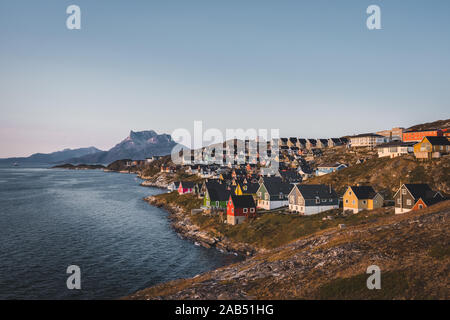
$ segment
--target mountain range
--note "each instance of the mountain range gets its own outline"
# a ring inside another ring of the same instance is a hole
[[[0,159],[0,164],[12,164],[16,162],[19,164],[56,164],[60,163],[83,164],[108,164],[116,160],[125,159],[140,160],[155,155],[168,155],[176,144],[168,134],[158,134],[153,130],[137,132],[131,131],[128,137],[106,152],[93,147],[77,149],[72,150],[68,149],[48,154],[35,154],[26,158],[16,158]]]
[[[80,157],[94,154],[98,153],[102,151],[94,147],[87,147],[89,148],[69,149],[64,149],[64,150],[46,154],[42,153],[37,153],[32,155],[28,157],[16,157],[12,158],[0,159],[0,164],[11,164],[15,163],[22,164],[48,164],[61,162],[67,159]]]

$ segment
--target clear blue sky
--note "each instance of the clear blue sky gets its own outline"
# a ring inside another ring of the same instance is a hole
[[[450,91],[450,1],[446,0],[328,0],[293,1],[235,0],[122,1],[104,0],[42,0],[36,1],[0,0],[0,157],[28,155],[35,152],[49,152],[68,147],[96,146],[106,150],[128,135],[129,131],[150,129],[170,133],[177,128],[192,129],[194,120],[204,120],[204,127],[227,128],[280,128],[281,135],[319,138],[405,126],[449,117]],[[72,4],[80,5],[82,12],[82,30],[72,32],[66,28],[66,7]],[[369,31],[366,27],[366,9],[371,3],[381,6],[383,30]]]

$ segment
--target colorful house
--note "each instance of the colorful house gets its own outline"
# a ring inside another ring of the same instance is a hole
[[[207,208],[218,209],[227,209],[227,201],[232,191],[228,190],[225,184],[214,181],[209,181],[204,183],[205,188],[203,202],[203,206]]]
[[[395,194],[394,196],[395,204],[395,213],[400,214],[408,212],[414,210],[418,210],[424,208],[441,201],[444,200],[443,196],[438,192],[434,191],[430,188],[428,184],[403,184]]]
[[[194,183],[192,182],[183,181],[179,183],[178,190],[179,195],[187,194],[189,193],[193,193],[194,187]]]
[[[350,141],[351,147],[362,147],[373,148],[376,146],[385,142],[387,138],[381,135],[376,134],[372,133],[367,133],[369,134],[362,134],[350,137]]]
[[[255,203],[253,197],[248,195],[244,195],[240,196],[230,195],[227,206],[227,223],[231,225],[239,224],[245,221],[246,219],[251,218],[256,216],[257,211]]]
[[[303,215],[310,215],[317,214],[321,212],[339,208],[339,197],[331,186],[323,185],[294,185],[292,188],[288,196],[289,202],[289,211],[299,213]]]
[[[450,153],[450,142],[447,137],[441,136],[427,136],[422,139],[422,141],[414,145],[414,154],[417,159],[425,159],[440,158],[442,155]]]
[[[382,207],[384,202],[384,198],[381,194],[377,192],[370,186],[349,186],[344,194],[343,199],[343,211],[353,211],[353,213],[357,213],[364,210],[371,210]]]
[[[281,178],[277,177],[264,177],[261,181],[259,187],[257,191],[257,207],[267,210],[270,210],[286,206],[288,206],[288,195],[292,188],[292,184],[287,183],[283,182]]]
[[[411,131],[407,131],[403,133],[402,141],[407,142],[418,142],[422,141],[424,137],[435,136],[433,137],[438,137],[443,136],[443,132],[439,129],[434,129],[436,130],[429,130]]]

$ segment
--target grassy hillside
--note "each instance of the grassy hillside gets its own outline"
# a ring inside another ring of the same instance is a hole
[[[219,217],[213,217],[201,215],[192,216],[191,220],[203,230],[209,231],[213,236],[220,237],[224,236],[236,242],[249,244],[259,248],[268,249],[275,248],[293,241],[301,237],[326,229],[336,227],[340,224],[345,224],[346,226],[364,224],[390,214],[393,214],[393,210],[388,208],[384,208],[373,211],[367,212],[357,215],[342,215],[342,210],[332,210],[315,215],[309,216],[293,215],[277,213],[270,213],[264,214],[246,223],[233,226],[220,222]]]
[[[450,263],[450,236],[449,232],[450,200],[425,209],[402,215],[385,215],[367,223],[341,229],[337,228],[329,228],[301,238],[296,241],[245,260],[189,279],[182,279],[158,285],[133,294],[129,299],[450,299],[450,290],[448,284],[448,267]],[[367,275],[365,270],[372,265],[377,265],[381,270],[381,290],[368,290],[366,286]]]
[[[400,183],[427,183],[434,189],[450,194],[450,157],[446,157],[430,161],[424,162],[417,161],[411,156],[404,156],[391,159],[389,158],[376,158],[370,159],[363,164],[355,165],[337,172],[322,176],[309,179],[304,183],[311,184],[322,183],[327,184],[331,184],[338,192],[343,193],[348,185],[364,184],[371,185],[378,191],[383,193],[386,197],[391,198],[398,188]]]

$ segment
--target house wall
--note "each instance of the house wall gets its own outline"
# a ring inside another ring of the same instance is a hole
[[[419,131],[405,132],[404,131],[402,140],[406,142],[412,142],[416,141],[418,142],[422,141],[423,138],[427,136],[442,136],[443,134],[441,130],[431,130],[429,131]]]
[[[310,206],[302,207],[303,209],[303,211],[301,211],[302,214],[307,215],[311,215],[320,213],[326,211],[339,208],[339,205],[328,205],[326,206]]]
[[[412,210],[420,210],[427,207],[427,206],[423,201],[422,199],[419,199],[413,207]]]
[[[236,225],[244,222],[246,218],[245,216],[235,216],[227,215],[227,224],[234,225]]]
[[[288,200],[278,201],[262,200],[258,200],[258,204],[257,207],[266,210],[270,210],[279,208],[284,206],[288,206],[289,205],[289,201]]]
[[[400,190],[396,193],[394,197],[395,203],[395,212],[398,213],[403,213],[411,211],[416,201],[415,200],[409,192],[406,187],[402,186]],[[405,194],[403,194],[403,190],[405,190]]]
[[[375,209],[380,208],[382,207],[384,202],[384,198],[379,194],[378,194],[373,198],[375,199],[369,199],[368,202],[368,209],[371,210]]]

